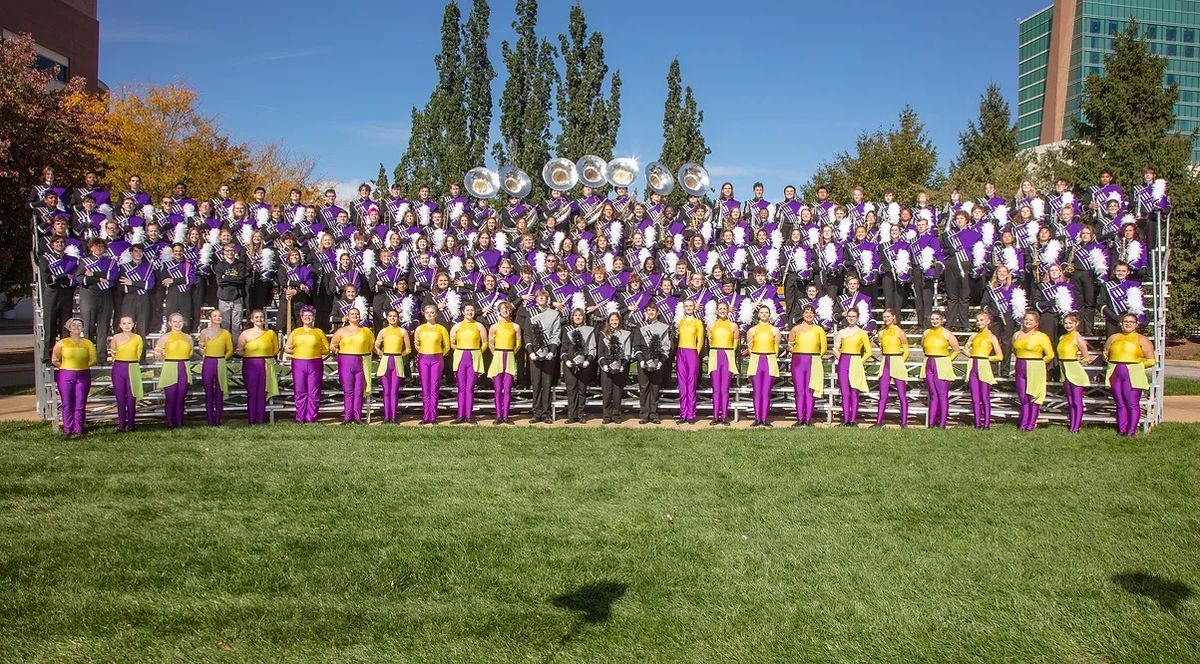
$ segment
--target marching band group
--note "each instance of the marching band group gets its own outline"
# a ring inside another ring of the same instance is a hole
[[[924,359],[918,371],[929,398],[928,426],[946,427],[956,360],[963,359],[977,428],[991,427],[991,385],[1012,372],[1020,401],[1022,430],[1035,428],[1054,360],[1069,404],[1068,428],[1078,432],[1084,413],[1083,388],[1092,383],[1084,368],[1100,352],[1117,410],[1118,434],[1134,436],[1155,350],[1138,328],[1147,321],[1141,281],[1148,279],[1154,216],[1170,207],[1165,184],[1151,168],[1128,196],[1106,170],[1084,194],[1062,179],[1045,195],[1027,181],[1010,201],[990,184],[973,200],[955,189],[939,208],[923,192],[910,205],[886,190],[875,204],[860,187],[841,205],[821,186],[806,204],[789,185],[778,202],[767,201],[760,183],[743,202],[725,182],[710,206],[707,171],[692,163],[674,175],[659,162],[646,167],[647,201],[628,194],[641,170],[633,160],[586,157],[577,163],[555,158],[542,171],[550,199],[531,203],[529,176],[517,169],[474,169],[436,201],[427,185],[407,199],[398,186],[376,199],[366,183],[345,209],[329,189],[320,203],[309,203],[293,188],[286,203],[270,203],[260,187],[251,201],[231,200],[227,186],[200,202],[181,184],[157,199],[132,175],[121,192],[102,189],[93,173],[68,191],[48,168],[30,196],[41,287],[45,361],[57,368],[64,433],[81,435],[93,364],[110,362],[120,430],[130,430],[143,389],[140,366],[148,352],[163,364],[156,386],[164,391],[167,427],[183,426],[185,399],[197,357],[209,424],[219,424],[229,385],[227,361],[240,356],[250,424],[265,422],[267,397],[279,393],[278,362],[289,362],[297,422],[316,421],[325,357],[335,354],[344,403],[342,423],[362,422],[364,396],[381,382],[384,421],[396,422],[400,387],[415,366],[423,403],[421,424],[436,424],[439,391],[444,380],[457,388],[456,423],[474,422],[476,377],[485,373],[494,386],[494,423],[509,424],[513,383],[532,387],[531,422],[550,422],[552,385],[565,381],[568,423],[586,421],[586,395],[599,383],[604,423],[622,421],[622,395],[632,372],[639,384],[640,423],[659,423],[660,390],[673,373],[679,389],[678,422],[696,423],[699,375],[711,377],[713,425],[729,424],[730,377],[740,370],[752,384],[754,426],[768,426],[772,384],[785,363],[795,386],[795,426],[808,425],[825,383],[823,358],[832,355],[844,425],[857,425],[859,396],[868,391],[867,362],[877,362],[878,427],[893,397],[900,403],[900,426],[907,425],[910,344],[899,314],[913,309]],[[663,202],[677,183],[689,196],[679,208]],[[954,333],[974,331],[963,344]],[[159,335],[151,349],[142,335]]]

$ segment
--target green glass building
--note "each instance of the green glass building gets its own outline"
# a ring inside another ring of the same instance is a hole
[[[1200,125],[1200,0],[1055,0],[1054,4],[1019,22],[1018,93],[1018,128],[1020,145],[1024,148],[1052,143],[1071,137],[1070,118],[1079,114],[1083,82],[1089,74],[1102,72],[1105,56],[1111,52],[1113,36],[1124,30],[1130,19],[1136,20],[1152,51],[1168,60],[1164,84],[1179,83],[1180,96],[1176,108],[1176,129],[1187,134]],[[1200,164],[1200,143],[1199,139],[1192,151],[1192,161]]]

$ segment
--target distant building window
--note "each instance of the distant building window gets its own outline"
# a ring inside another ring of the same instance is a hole
[[[1146,35],[1149,39],[1153,40],[1158,38],[1158,27],[1152,25],[1146,27]],[[1116,23],[1110,23],[1110,30],[1110,34],[1116,34],[1111,28]]]
[[[1119,26],[1118,22],[1114,21],[1110,21],[1108,24],[1108,34],[1115,37],[1119,32]]]
[[[70,58],[35,43],[36,59],[34,66],[38,70],[48,71],[58,67],[55,80],[59,84],[65,85],[70,79]],[[0,35],[4,39],[16,37],[17,35],[5,29]]]
[[[1178,46],[1172,43],[1166,45],[1166,54],[1170,57],[1174,57],[1178,55]]]
[[[1196,57],[1196,48],[1193,46],[1184,46],[1184,57],[1190,59]]]
[[[1194,43],[1196,40],[1196,31],[1193,29],[1183,29],[1183,42]]]
[[[1090,32],[1094,34],[1102,34],[1103,31],[1102,26],[1102,21],[1094,19],[1090,21]]]
[[[1165,27],[1165,39],[1168,41],[1177,41],[1178,33],[1177,28],[1173,27]]]

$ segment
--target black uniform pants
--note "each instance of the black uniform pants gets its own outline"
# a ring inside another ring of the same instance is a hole
[[[639,369],[638,377],[639,387],[640,415],[641,419],[657,419],[659,415],[660,391],[663,385],[667,371],[665,366],[653,371],[647,371],[643,369]]]
[[[109,340],[113,327],[114,303],[112,289],[104,290],[85,288],[79,290],[80,298],[80,315],[84,328],[83,335],[95,342],[99,361],[103,363],[108,349]]]
[[[567,398],[567,419],[582,419],[585,415],[588,388],[593,377],[594,365],[587,368],[576,369],[566,368],[564,373]]]
[[[605,417],[615,418],[622,416],[622,407],[621,403],[625,386],[628,379],[627,372],[612,373],[605,371],[601,371],[601,384],[603,411]]]

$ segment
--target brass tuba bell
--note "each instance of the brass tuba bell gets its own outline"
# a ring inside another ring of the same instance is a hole
[[[500,188],[499,176],[496,172],[484,167],[476,167],[467,172],[464,177],[464,187],[471,196],[480,199],[493,199],[499,194]]]

